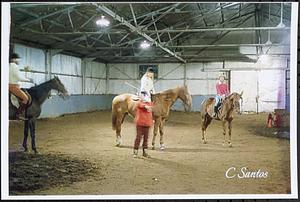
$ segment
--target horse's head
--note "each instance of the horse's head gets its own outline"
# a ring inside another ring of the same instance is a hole
[[[236,113],[240,114],[241,113],[240,109],[241,110],[240,102],[242,102],[242,98],[243,90],[240,94],[235,92],[233,93],[228,97],[233,108]]]
[[[57,76],[53,76],[55,77],[51,80],[51,82],[53,85],[53,89],[57,90],[58,91],[58,95],[64,99],[68,97],[69,96],[68,92],[63,84]]]
[[[186,84],[185,85],[179,88],[179,92],[178,94],[179,100],[180,98],[183,102],[185,107],[185,111],[186,110],[190,111],[191,110],[192,102],[192,98],[188,90],[188,88]],[[187,110],[186,108],[187,106]]]

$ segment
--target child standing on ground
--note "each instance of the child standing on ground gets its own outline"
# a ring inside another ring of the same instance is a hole
[[[149,128],[153,125],[152,110],[153,103],[152,105],[150,97],[146,91],[142,91],[141,94],[141,99],[137,104],[135,120],[136,124],[136,129],[137,133],[134,145],[134,158],[136,158],[138,153],[138,149],[141,141],[142,136],[143,138],[143,146],[142,144],[143,150],[143,156],[146,157],[150,158],[149,154],[147,153],[148,145]]]

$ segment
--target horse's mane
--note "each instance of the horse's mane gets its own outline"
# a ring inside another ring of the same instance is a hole
[[[179,86],[171,89],[169,89],[166,90],[153,94],[153,98],[155,99],[160,98],[164,98],[168,99],[172,97],[172,96],[176,91],[176,90],[180,88]]]
[[[154,94],[155,95],[165,95],[172,94],[176,91],[175,90],[182,88],[182,86],[177,86],[177,87],[165,90]]]
[[[226,99],[224,100],[229,99],[233,96],[237,94],[238,93],[234,92],[232,93],[225,98]]]
[[[53,79],[51,79],[49,80],[34,86],[28,89],[32,90],[35,90],[41,87],[41,86],[49,83],[52,82]]]

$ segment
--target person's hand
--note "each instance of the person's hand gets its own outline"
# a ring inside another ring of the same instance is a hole
[[[24,71],[29,71],[30,69],[30,67],[28,65],[24,67]]]
[[[149,110],[147,111],[152,111],[152,107],[148,106],[145,106],[145,109]]]

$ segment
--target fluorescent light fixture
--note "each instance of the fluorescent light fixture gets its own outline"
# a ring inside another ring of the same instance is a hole
[[[141,44],[140,46],[142,49],[146,49],[150,47],[150,44],[146,41],[144,40]]]
[[[105,20],[105,16],[101,16],[101,19],[97,20],[96,23],[98,26],[105,27],[109,26],[110,22],[106,19]]]

